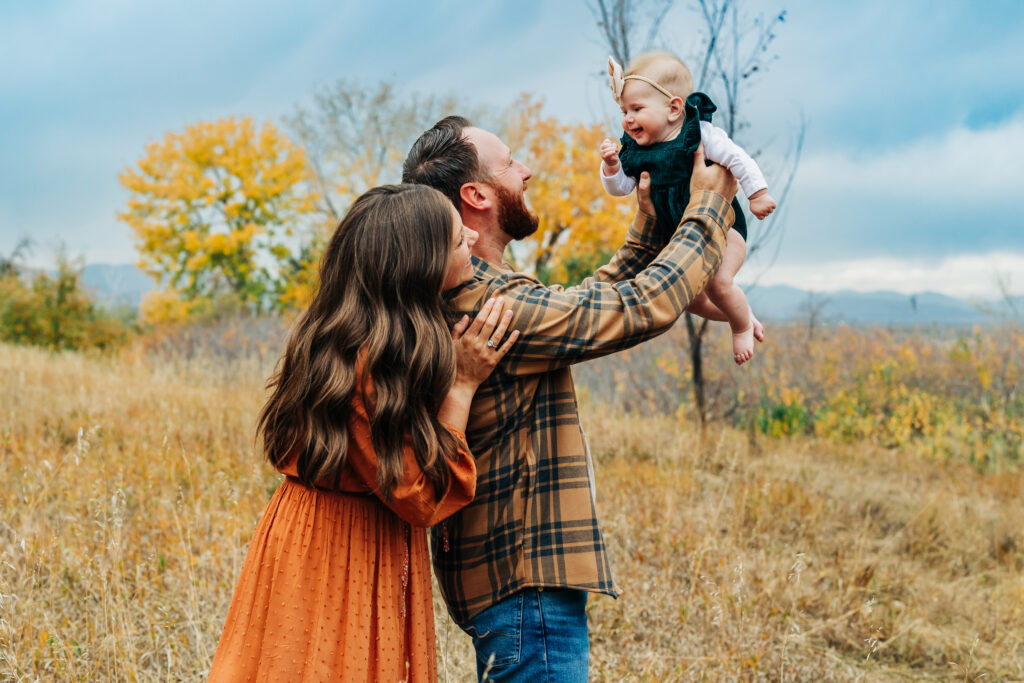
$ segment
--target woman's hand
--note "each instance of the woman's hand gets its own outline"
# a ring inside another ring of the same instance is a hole
[[[446,424],[461,431],[465,431],[472,399],[478,387],[492,371],[499,361],[503,358],[519,335],[518,329],[512,332],[502,341],[512,317],[512,311],[503,311],[504,301],[500,296],[487,301],[471,324],[467,314],[453,327],[452,336],[455,349],[457,370],[455,380],[439,411],[439,419]]]
[[[519,335],[518,329],[513,331],[503,340],[512,316],[512,310],[504,310],[504,301],[501,296],[487,301],[471,324],[467,314],[453,327],[452,336],[456,351],[457,369],[455,384],[473,391],[487,378],[497,364],[507,353]]]

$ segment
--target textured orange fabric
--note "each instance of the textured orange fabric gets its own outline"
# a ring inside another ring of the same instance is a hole
[[[210,673],[209,681],[435,681],[437,675],[428,549],[424,527],[437,522],[467,504],[473,497],[477,473],[463,434],[450,428],[460,442],[458,458],[451,464],[452,482],[445,494],[437,497],[416,463],[411,447],[406,444],[404,481],[394,489],[386,506],[375,489],[377,466],[365,408],[356,397],[349,425],[351,443],[348,465],[339,490],[310,489],[290,477],[279,486],[257,526],[239,577]],[[281,471],[293,478],[296,474],[293,460]]]

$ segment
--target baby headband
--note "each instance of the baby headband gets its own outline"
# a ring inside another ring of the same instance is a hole
[[[640,75],[630,75],[623,77],[623,68],[609,55],[608,62],[608,69],[610,86],[613,93],[613,97],[617,103],[621,103],[621,95],[626,81],[633,80],[638,80],[649,84],[670,99],[674,97],[668,90],[653,80]]]

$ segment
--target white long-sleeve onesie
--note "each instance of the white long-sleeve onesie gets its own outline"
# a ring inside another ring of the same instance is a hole
[[[700,121],[701,136],[706,158],[729,169],[739,182],[744,194],[748,198],[759,190],[768,188],[766,181],[758,165],[743,149],[731,140],[726,132],[706,121]],[[620,165],[618,172],[612,176],[605,176],[603,172],[599,172],[605,190],[610,194],[616,196],[624,196],[630,194],[636,187],[637,179],[627,176]]]

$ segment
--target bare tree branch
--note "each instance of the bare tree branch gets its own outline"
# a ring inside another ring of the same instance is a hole
[[[733,138],[750,125],[742,115],[747,89],[756,78],[765,73],[776,57],[771,51],[776,36],[775,30],[786,18],[785,10],[773,15],[756,14],[751,20],[741,10],[742,0],[698,0],[697,6],[703,23],[704,45],[701,58],[694,71],[696,88],[712,95],[718,103],[721,119],[715,122]],[[642,3],[625,0],[588,0],[588,5],[613,57],[626,65],[631,55],[631,40],[644,18],[639,8]],[[777,255],[785,223],[782,217],[800,159],[806,130],[806,122],[802,117],[794,142],[784,158],[783,167],[787,169],[778,201],[781,208],[769,220],[762,224],[748,246],[748,257],[775,242]],[[708,411],[703,370],[703,337],[708,327],[706,318],[699,323],[688,312],[685,316],[696,410],[702,425]],[[651,24],[646,34],[648,46],[653,40],[671,4],[662,2],[654,4],[655,10],[649,17]]]
[[[27,237],[23,237],[18,242],[12,251],[6,256],[0,255],[0,277],[7,276],[18,273],[18,264],[24,261],[25,257],[32,252],[32,240]]]
[[[788,208],[786,201],[794,181],[799,164],[805,139],[807,123],[802,112],[799,126],[791,149],[785,156],[789,169],[785,177],[777,202],[781,208],[764,221],[756,239],[752,240],[748,245],[747,254],[748,258],[767,247],[771,242],[776,241],[776,250],[769,261],[764,267],[767,268],[773,265],[778,255],[778,249],[781,245],[781,236],[784,231],[785,225],[784,217]]]
[[[340,80],[330,85],[320,87],[315,94],[311,108],[299,108],[286,122],[305,147],[314,185],[322,199],[321,211],[333,224],[340,216],[339,207],[345,206],[354,196],[382,182],[398,182],[401,175],[401,162],[405,151],[418,135],[443,116],[461,108],[463,112],[470,111],[452,96],[443,97],[400,93],[389,83],[370,85],[348,80]]]
[[[593,0],[587,0],[587,4],[613,58],[626,68],[632,57],[632,49],[637,33],[642,30],[642,25],[646,24],[647,29],[643,41],[638,41],[641,49],[648,49],[656,40],[660,27],[668,12],[674,4],[674,0]]]

